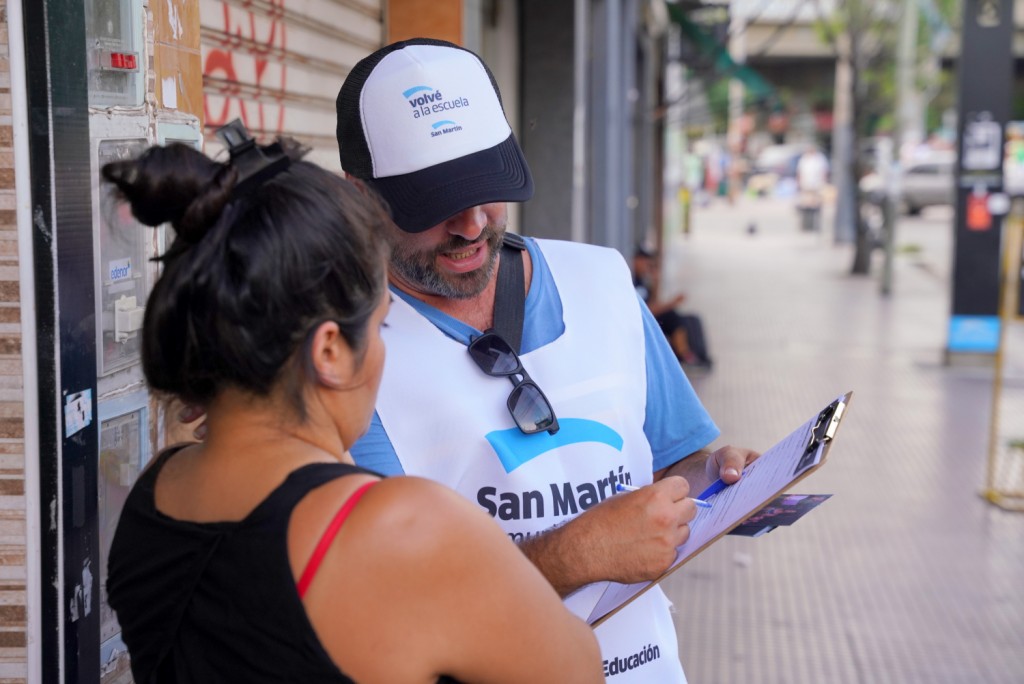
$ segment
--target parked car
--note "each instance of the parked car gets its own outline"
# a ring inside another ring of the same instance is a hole
[[[936,151],[914,160],[907,165],[903,175],[899,201],[900,211],[910,215],[917,215],[926,207],[933,206],[952,205],[955,200],[955,188],[954,184],[956,157],[953,151]],[[885,184],[880,175],[874,172],[866,175],[860,182],[860,189],[868,194],[885,193]]]
[[[903,175],[901,197],[901,207],[908,215],[918,215],[925,206],[950,205],[955,202],[954,181],[956,157],[954,152],[934,152],[923,158],[909,163]]]

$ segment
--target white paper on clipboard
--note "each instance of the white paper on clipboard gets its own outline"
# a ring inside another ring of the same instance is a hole
[[[745,469],[740,481],[719,491],[707,499],[712,505],[711,509],[698,508],[697,516],[690,524],[690,535],[687,541],[677,549],[676,559],[668,570],[656,581],[631,584],[610,582],[596,604],[587,620],[593,627],[602,622],[645,591],[665,578],[712,543],[762,508],[769,502],[822,464],[852,395],[850,391],[835,400],[763,454]]]

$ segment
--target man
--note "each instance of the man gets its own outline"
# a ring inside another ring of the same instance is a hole
[[[588,616],[606,580],[633,582],[654,579],[669,567],[696,511],[689,497],[720,476],[732,484],[756,453],[726,446],[712,453],[702,450],[720,434],[691,389],[656,323],[637,298],[626,263],[616,251],[587,245],[528,239],[522,258],[526,292],[501,291],[497,298],[526,296],[521,351],[489,348],[482,354],[467,352],[494,323],[499,265],[516,263],[499,256],[507,219],[505,201],[527,201],[534,190],[529,170],[505,118],[493,77],[477,56],[450,43],[419,38],[387,46],[355,65],[338,96],[338,136],[343,170],[384,196],[393,213],[391,280],[394,299],[384,332],[388,353],[374,421],[352,451],[357,463],[387,474],[403,473],[431,478],[456,489],[493,516],[580,616]],[[684,682],[667,598],[654,588],[596,629],[608,673],[622,671],[616,682]],[[519,427],[524,393],[535,399],[541,425]],[[642,487],[638,491],[615,495],[617,483]],[[499,359],[510,362],[505,370],[488,363]]]
[[[660,299],[660,272],[659,255],[639,245],[633,255],[633,283],[639,297],[645,303],[659,325],[678,360],[690,367],[697,367],[710,370],[713,364],[707,348],[701,318],[695,314],[679,312],[678,308],[686,298],[681,292],[669,299]]]

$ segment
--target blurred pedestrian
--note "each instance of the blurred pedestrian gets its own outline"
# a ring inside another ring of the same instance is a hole
[[[808,145],[797,162],[796,175],[798,194],[798,200],[797,205],[802,217],[802,226],[804,230],[820,230],[823,194],[828,181],[829,164],[827,158],[816,145]]]
[[[689,151],[685,153],[683,160],[683,184],[690,194],[691,201],[700,206],[706,206],[708,202],[706,193],[704,189],[705,167],[704,160],[691,144]]]

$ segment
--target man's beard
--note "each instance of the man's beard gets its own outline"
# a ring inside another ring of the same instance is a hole
[[[505,229],[503,225],[487,224],[476,240],[470,241],[460,236],[455,235],[429,252],[418,252],[407,248],[401,235],[392,236],[391,244],[390,267],[400,278],[424,293],[457,300],[469,299],[481,293],[486,287],[493,275]],[[457,252],[486,241],[487,258],[485,264],[474,271],[466,273],[448,273],[439,271],[436,266],[436,258],[445,253]]]

